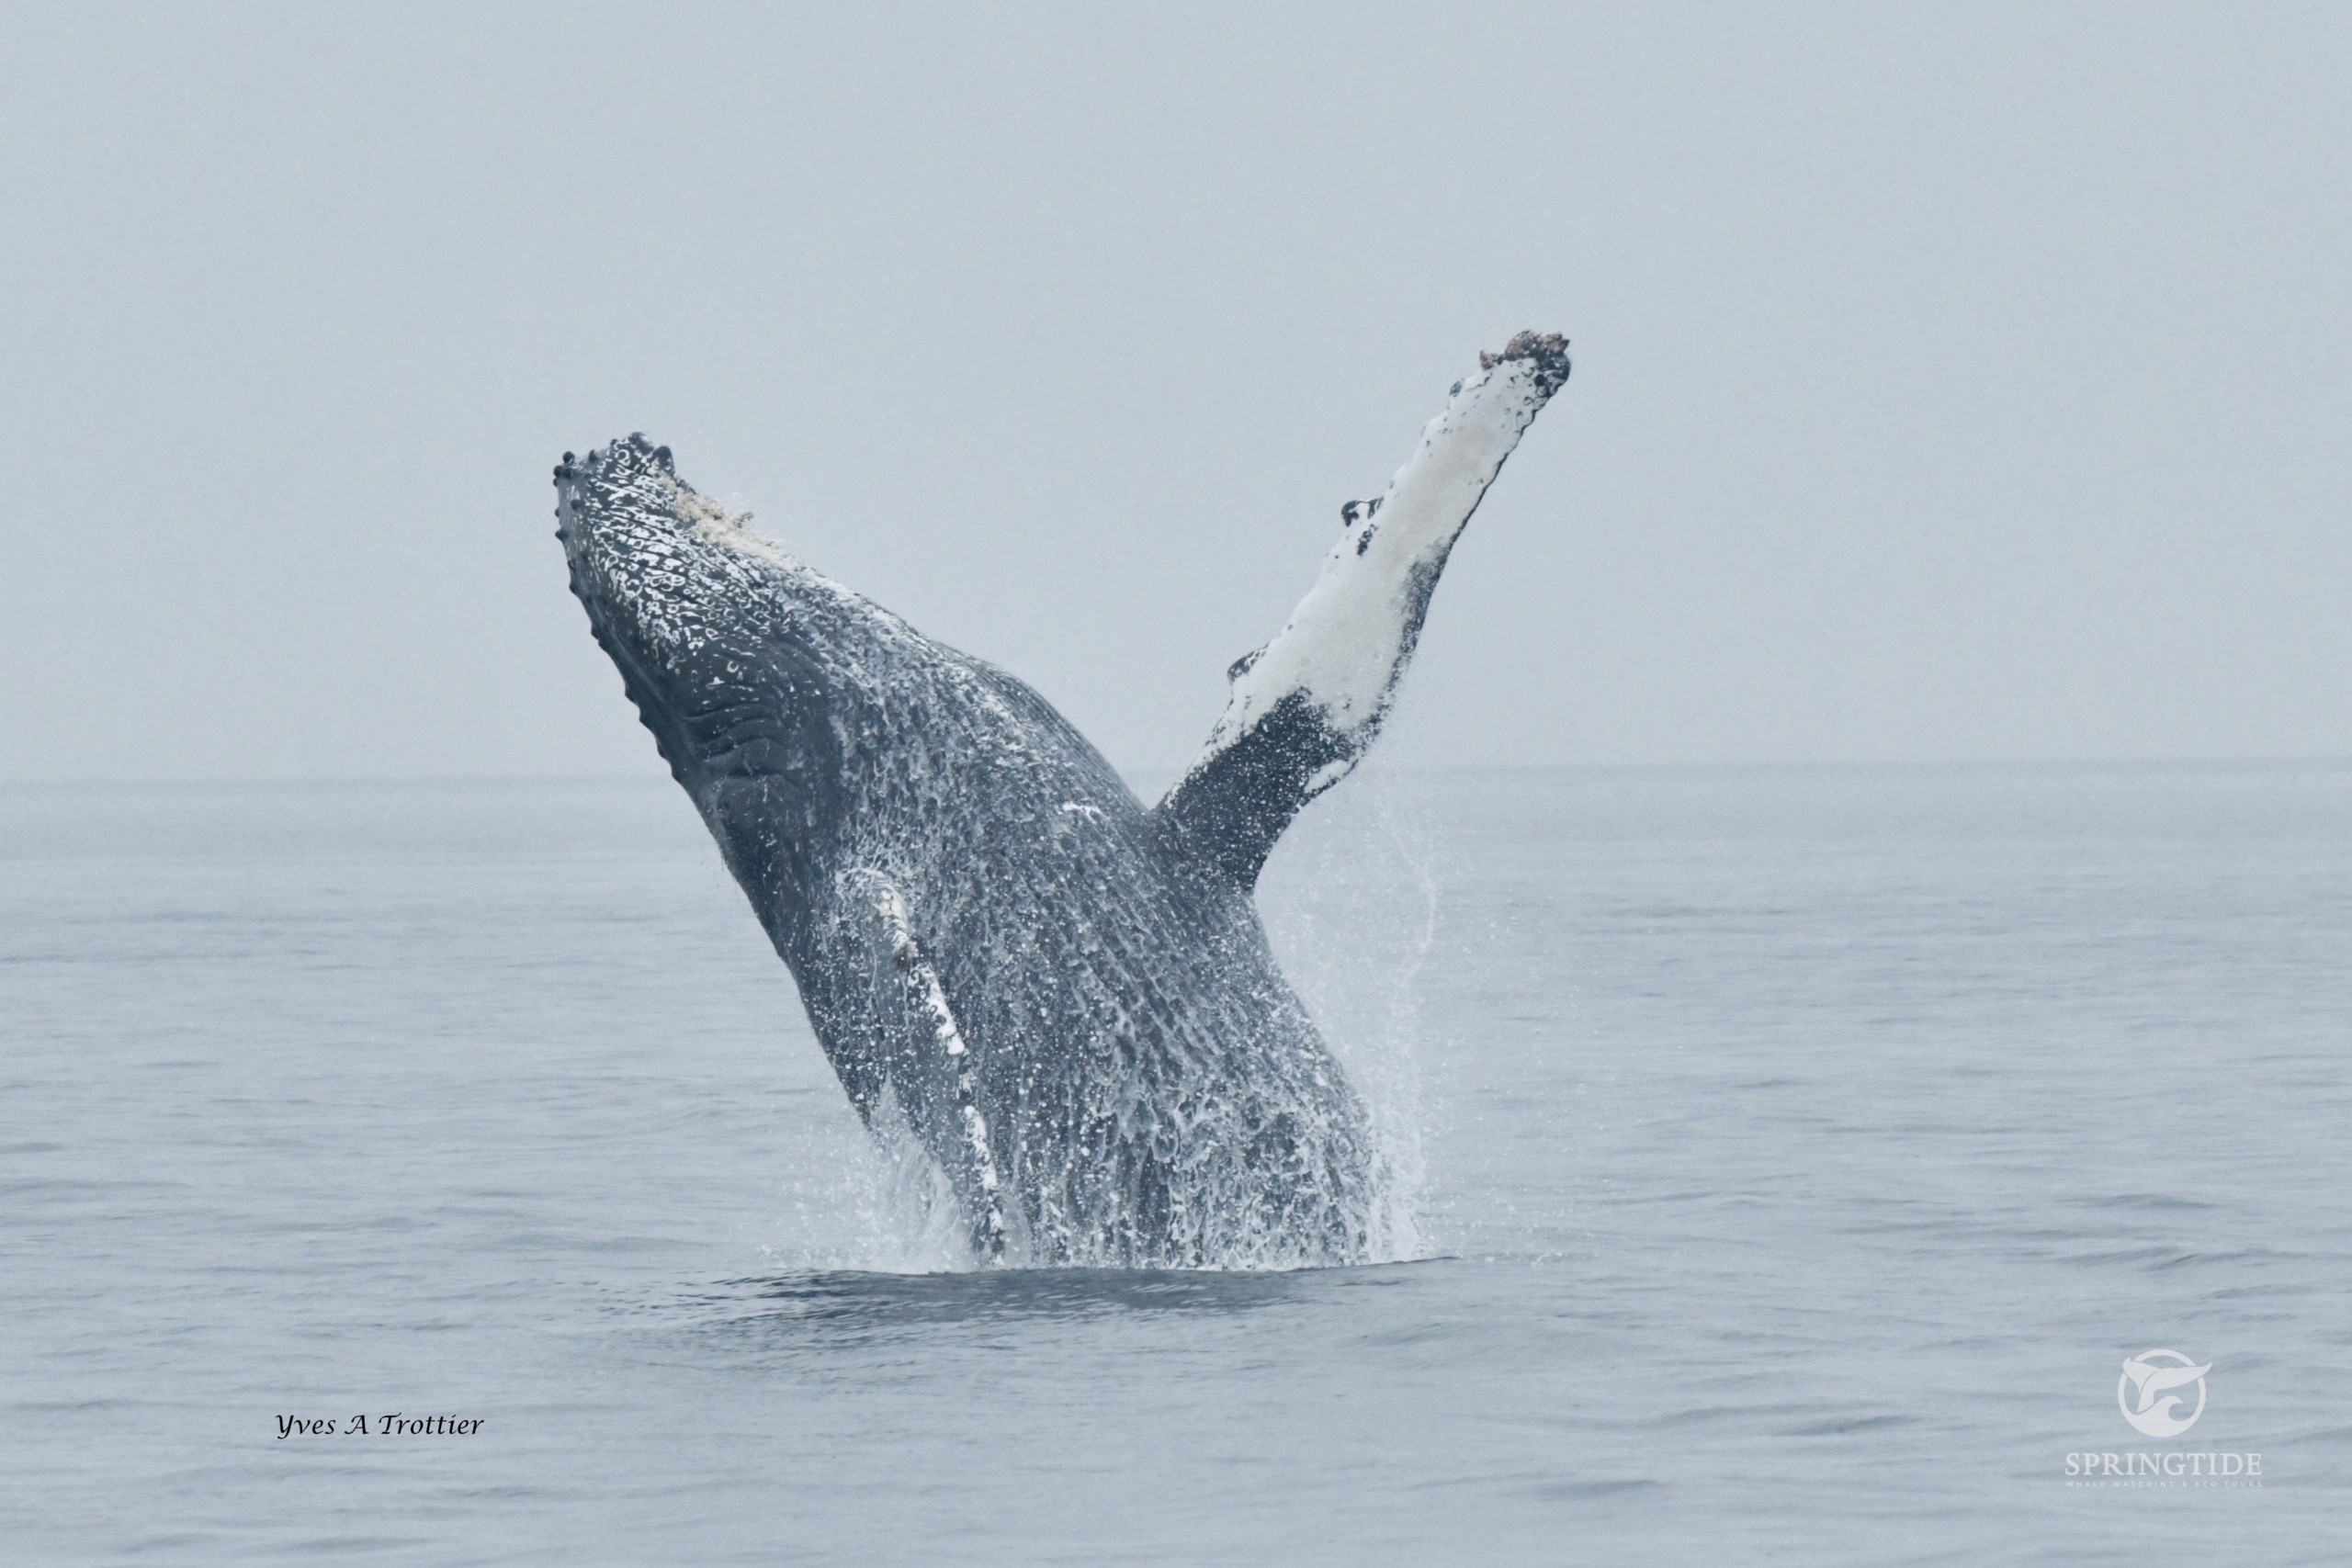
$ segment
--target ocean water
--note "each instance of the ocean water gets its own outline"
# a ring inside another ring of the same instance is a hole
[[[1268,872],[1269,923],[1414,1178],[1415,1256],[1371,1268],[1283,1274],[972,1273],[916,1228],[821,1060],[789,986],[681,795],[656,783],[13,789],[0,809],[0,1554],[14,1562],[1421,1563],[2345,1562],[2352,1545],[2352,767],[1388,773],[1354,782],[1308,816]],[[2135,1433],[2117,1403],[2122,1359],[2161,1347],[2211,1365],[2199,1424],[2171,1441]],[[2070,1453],[2258,1453],[2259,1482],[2082,1484]],[[481,1422],[467,1435],[381,1432],[389,1414]],[[280,1437],[284,1421],[359,1415],[369,1432]]]

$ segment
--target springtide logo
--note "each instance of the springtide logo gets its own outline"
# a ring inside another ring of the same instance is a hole
[[[2127,1422],[2143,1434],[2155,1438],[2168,1438],[2186,1433],[2203,1413],[2206,1394],[2204,1378],[2211,1364],[2195,1365],[2190,1359],[2175,1350],[2159,1348],[2145,1351],[2122,1362],[2122,1376],[2118,1384],[2118,1404]],[[2196,1407],[2184,1417],[2174,1414],[2186,1401],[2165,1392],[2193,1383],[2196,1388]]]
[[[2262,1454],[2250,1452],[2193,1451],[2177,1449],[2159,1451],[2078,1451],[2066,1454],[2063,1470],[2071,1486],[2261,1487]],[[2153,1348],[2123,1360],[2116,1403],[2126,1422],[2143,1436],[2162,1439],[2179,1437],[2194,1426],[2204,1412],[2211,1363],[2200,1364],[2177,1350]],[[2195,1391],[2195,1405],[2183,1414],[2191,1384]]]

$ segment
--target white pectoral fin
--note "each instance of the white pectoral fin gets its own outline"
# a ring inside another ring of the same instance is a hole
[[[1228,703],[1200,757],[1155,810],[1196,853],[1244,886],[1251,884],[1274,841],[1306,803],[1343,778],[1374,740],[1418,638],[1431,594],[1454,542],[1525,429],[1568,376],[1567,344],[1559,336],[1522,332],[1498,355],[1481,354],[1480,370],[1453,388],[1445,409],[1424,428],[1418,448],[1378,499],[1344,506],[1342,537],[1327,556],[1314,585],[1271,643],[1233,665]]]
[[[916,936],[909,904],[897,885],[879,872],[861,868],[842,874],[842,885],[875,924],[879,956],[888,973],[876,982],[888,998],[881,1012],[904,1033],[897,1052],[889,1053],[909,1078],[899,1103],[914,1105],[924,1120],[942,1119],[947,1122],[945,1144],[956,1156],[946,1164],[970,1208],[975,1237],[987,1257],[1000,1256],[1006,1237],[1001,1179],[987,1119],[978,1103],[976,1062],[951,1006],[941,976]]]

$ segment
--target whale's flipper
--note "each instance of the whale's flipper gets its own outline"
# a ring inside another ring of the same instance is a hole
[[[842,917],[854,942],[876,965],[880,982],[869,993],[875,1006],[897,1012],[896,1018],[876,1019],[869,1038],[883,1046],[868,1097],[887,1088],[920,1134],[937,1122],[947,1135],[924,1137],[927,1148],[955,1150],[945,1172],[971,1224],[976,1250],[991,1262],[1002,1257],[1006,1237],[1001,1178],[988,1122],[977,1100],[974,1061],[937,971],[914,934],[909,905],[896,884],[878,871],[860,868],[842,874]],[[933,1056],[932,1062],[892,1061],[891,1048]]]
[[[1344,531],[1310,591],[1272,641],[1232,666],[1230,699],[1202,755],[1154,810],[1181,843],[1244,887],[1251,886],[1276,840],[1305,804],[1346,776],[1374,739],[1414,650],[1429,602],[1452,547],[1525,428],[1570,374],[1566,341],[1557,335],[1521,333],[1497,355],[1481,354],[1481,370],[1455,386],[1444,411],[1425,427],[1419,447],[1379,498],[1342,507]]]

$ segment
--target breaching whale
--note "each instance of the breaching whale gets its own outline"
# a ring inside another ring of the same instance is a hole
[[[819,1041],[867,1126],[918,1145],[945,1179],[978,1259],[1015,1265],[1284,1267],[1362,1261],[1376,1247],[1385,1173],[1364,1108],[1272,959],[1251,895],[1267,853],[1300,808],[1348,773],[1380,729],[1452,547],[1521,434],[1570,372],[1564,339],[1525,332],[1460,382],[1381,496],[1342,507],[1342,535],[1280,634],[1231,666],[1228,702],[1198,759],[1159,804],[1147,809],[1098,752],[1042,697],[1008,673],[941,644],[796,559],[680,479],[670,451],[637,434],[557,467],[559,536],[595,637],[793,976]]]

